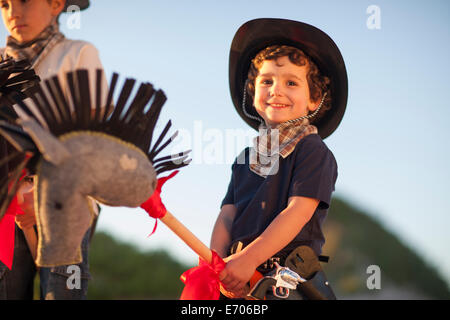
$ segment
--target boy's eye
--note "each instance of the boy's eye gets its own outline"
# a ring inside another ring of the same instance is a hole
[[[9,7],[8,3],[6,2],[2,2],[1,4],[1,8],[4,9],[8,9]]]
[[[287,85],[290,86],[295,86],[298,84],[294,81],[289,80],[288,82],[287,80]]]
[[[274,82],[270,79],[263,79],[265,78],[262,79],[258,82],[261,82],[259,83],[265,85],[269,85],[273,83]]]

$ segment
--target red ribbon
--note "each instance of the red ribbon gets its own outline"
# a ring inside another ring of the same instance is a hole
[[[220,295],[220,285],[219,274],[225,267],[225,262],[218,256],[216,252],[212,251],[212,260],[211,264],[200,258],[199,261],[199,266],[189,269],[181,275],[181,280],[185,283],[185,287],[180,298],[183,300],[218,300]],[[142,208],[152,217],[156,219],[164,217],[167,211],[161,200],[161,189],[165,182],[175,176],[179,171],[175,171],[167,177],[158,178],[157,182],[157,186],[151,197],[140,206]],[[151,234],[155,232],[157,225],[157,219],[154,228]]]
[[[167,211],[164,205],[161,200],[161,189],[165,182],[175,176],[179,171],[177,170],[172,172],[169,176],[158,178],[156,188],[150,198],[139,206],[144,209],[150,216],[156,219],[164,217]],[[156,230],[157,226],[157,219],[152,232],[149,236],[153,234]]]
[[[183,283],[185,283],[185,287],[181,295],[180,300],[218,300],[220,296],[220,285],[219,274],[225,267],[225,262],[218,256],[216,252],[212,251],[212,262],[208,263],[200,258],[199,261],[199,266],[190,269],[183,273],[180,278]]]

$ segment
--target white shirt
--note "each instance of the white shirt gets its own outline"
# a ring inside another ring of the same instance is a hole
[[[66,74],[77,69],[87,69],[89,74],[91,97],[91,101],[95,102],[95,87],[96,69],[103,69],[99,56],[98,51],[93,45],[86,41],[65,39],[53,47],[44,57],[38,59],[32,67],[33,67],[37,75],[39,75],[42,81],[57,74],[67,100],[70,96],[70,91],[67,85]],[[102,88],[102,94],[104,100],[107,93],[107,83],[105,75],[103,75]],[[103,104],[107,101],[102,100]]]
[[[98,51],[93,45],[88,42],[79,40],[71,40],[65,38],[53,47],[49,52],[38,58],[32,66],[37,74],[41,79],[41,86],[46,93],[50,96],[45,88],[44,81],[47,79],[57,75],[64,95],[73,111],[73,104],[70,97],[71,97],[69,86],[67,85],[66,74],[77,69],[84,69],[88,70],[89,76],[91,99],[92,108],[95,108],[96,78],[96,69],[104,70],[99,57]],[[42,125],[45,126],[43,119],[31,99],[25,99],[24,101],[30,109],[36,116],[40,120]],[[108,87],[105,75],[103,72],[102,81],[102,97],[101,102],[103,107],[106,102]],[[22,111],[15,107],[16,112],[22,117],[26,118]]]

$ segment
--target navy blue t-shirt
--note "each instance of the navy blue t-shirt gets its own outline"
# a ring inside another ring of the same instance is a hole
[[[293,240],[275,256],[284,258],[299,245],[309,245],[319,256],[325,241],[322,230],[322,225],[327,213],[337,177],[337,166],[336,161],[332,153],[317,134],[310,134],[301,140],[290,155],[285,158],[280,157],[278,172],[264,178],[249,170],[249,148],[244,149],[245,163],[238,163],[238,159],[243,159],[242,154],[238,156],[232,166],[232,175],[228,190],[221,205],[232,204],[236,206],[237,212],[232,225],[231,237],[232,242],[241,241],[246,246],[262,233],[279,213],[287,207],[289,196],[302,196],[320,200],[318,207],[312,217]]]

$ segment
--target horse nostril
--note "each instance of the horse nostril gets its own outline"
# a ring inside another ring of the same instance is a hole
[[[61,203],[57,202],[55,204],[55,209],[60,210],[64,207],[63,206]]]

